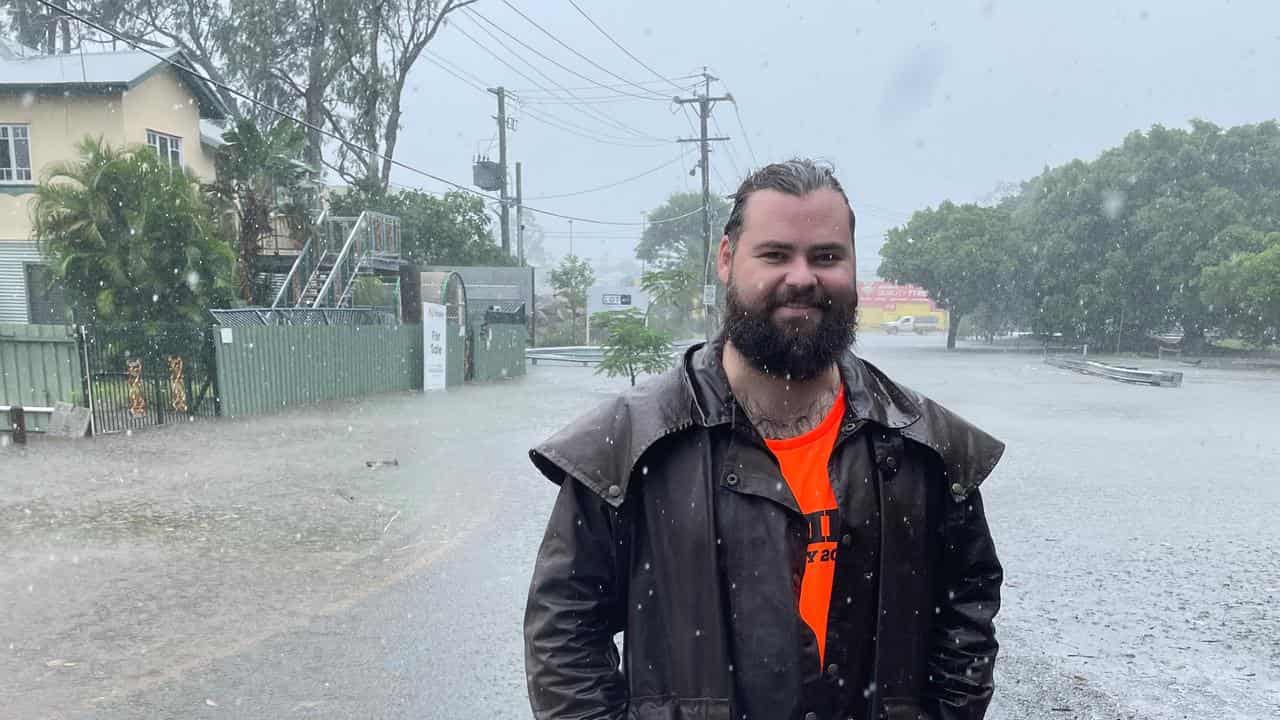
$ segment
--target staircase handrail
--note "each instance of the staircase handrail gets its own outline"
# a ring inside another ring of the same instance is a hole
[[[328,214],[328,208],[324,208],[319,214],[311,225],[311,231],[308,235],[307,239],[286,276],[272,303],[271,308],[278,308],[282,300],[288,292],[290,284],[299,273],[300,266],[309,262],[314,248],[325,244],[323,238],[319,244],[315,242],[317,235],[325,236],[324,230]],[[319,251],[319,257],[323,257],[324,248]]]

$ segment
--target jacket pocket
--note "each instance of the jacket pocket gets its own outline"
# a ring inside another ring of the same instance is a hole
[[[671,696],[651,696],[631,699],[628,707],[627,720],[730,720],[730,703],[729,699],[711,698],[683,698]]]
[[[882,700],[882,719],[887,720],[936,720],[925,712],[916,698],[899,698],[886,698]]]

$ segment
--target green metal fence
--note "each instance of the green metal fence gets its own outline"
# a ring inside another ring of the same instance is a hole
[[[0,405],[16,405],[50,407],[57,401],[82,403],[83,383],[82,369],[74,327],[57,325],[0,324]],[[44,430],[48,417],[43,414],[29,414],[27,422],[31,430]],[[8,413],[0,413],[0,430],[8,429]]]
[[[274,412],[297,405],[335,399],[418,388],[422,387],[422,327],[414,325],[394,326],[354,325],[350,326],[289,326],[225,327],[214,329],[222,415],[231,417]]]

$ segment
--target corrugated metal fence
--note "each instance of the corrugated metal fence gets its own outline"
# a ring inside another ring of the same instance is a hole
[[[0,323],[0,405],[16,405],[49,407],[59,401],[82,403],[83,377],[74,326],[35,325]],[[40,415],[30,415],[27,420],[31,429],[42,430],[48,418]],[[0,413],[0,429],[8,429],[8,413]]]
[[[290,326],[226,327],[214,329],[222,415],[240,416],[273,412],[292,406],[328,400],[422,387],[422,327],[413,325],[393,326],[354,325],[350,326]]]

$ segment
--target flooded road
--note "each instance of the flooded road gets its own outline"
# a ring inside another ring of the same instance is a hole
[[[529,573],[555,489],[529,466],[525,450],[584,409],[626,386],[582,368],[537,366],[523,379],[437,394],[384,396],[243,420],[209,422],[72,443],[37,437],[27,449],[0,448],[0,704],[4,717],[528,718],[519,627]],[[997,622],[1003,648],[991,718],[1272,718],[1280,716],[1280,602],[1280,374],[1187,367],[1181,389],[1122,385],[1045,366],[1039,356],[977,350],[945,353],[940,338],[866,336],[860,351],[896,379],[932,396],[1009,443],[1005,459],[984,488],[992,530],[1006,568],[1005,606]]]

